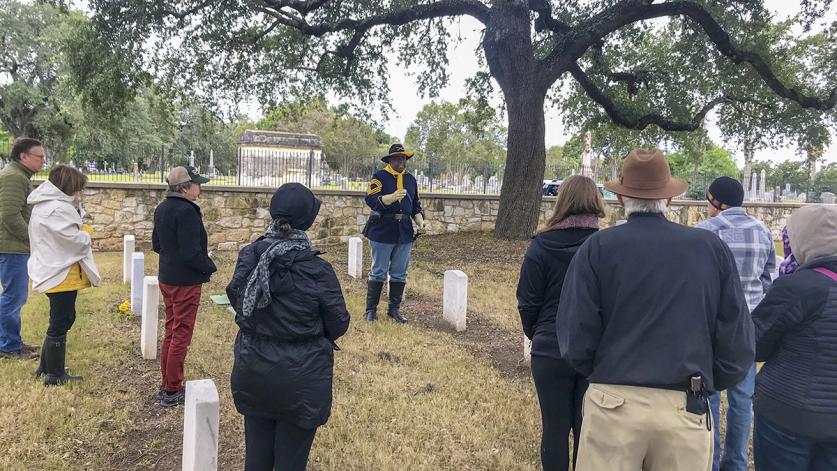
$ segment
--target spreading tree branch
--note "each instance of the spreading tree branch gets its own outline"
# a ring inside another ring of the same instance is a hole
[[[435,3],[418,5],[360,19],[349,18],[336,21],[310,24],[304,17],[309,11],[305,10],[298,10],[292,7],[289,3],[301,3],[294,0],[280,0],[276,1],[264,0],[265,4],[269,7],[262,10],[287,26],[293,27],[307,35],[319,37],[329,33],[351,30],[368,30],[376,26],[388,25],[393,26],[405,25],[414,21],[445,17],[469,15],[483,23],[487,23],[489,15],[488,7],[476,0],[441,0]],[[295,15],[287,14],[283,7],[289,7],[299,14]]]
[[[261,0],[265,5],[276,10],[286,7],[290,8],[298,12],[304,16],[326,4],[330,0]]]
[[[547,30],[549,30],[559,34],[565,33],[571,30],[571,27],[565,23],[552,17],[552,6],[549,0],[528,0],[529,10],[536,12],[538,15],[535,21],[534,26],[536,32],[541,32]]]
[[[651,71],[642,69],[631,72],[616,72],[608,70],[604,62],[602,51],[603,44],[599,43],[593,46],[592,51],[593,64],[597,72],[600,73],[612,81],[625,83],[627,90],[630,95],[636,95],[639,91],[639,86],[644,84],[647,89],[651,80]]]
[[[689,1],[677,1],[660,4],[651,4],[651,0],[625,0],[579,24],[572,29],[574,38],[569,46],[563,50],[564,55],[576,61],[588,49],[598,43],[605,37],[623,27],[639,21],[670,16],[683,16],[698,23],[719,52],[736,64],[748,63],[772,91],[781,97],[798,103],[801,107],[827,111],[837,106],[837,87],[831,90],[827,98],[821,98],[787,85],[779,78],[765,59],[757,53],[743,48],[735,43],[731,37],[718,22],[702,5]],[[552,56],[559,51],[554,51],[547,60],[551,62],[548,68],[553,74],[561,71],[554,65],[561,64],[562,59]]]
[[[268,35],[276,28],[282,24],[280,21],[276,20],[269,25],[269,27],[259,32],[251,41],[251,43],[255,44],[262,40],[262,39]]]
[[[414,6],[361,19],[344,19],[334,22],[310,23],[304,18],[307,14],[326,4],[330,0],[263,0],[264,7],[257,7],[258,11],[270,16],[275,20],[268,29],[256,38],[261,39],[278,25],[285,25],[296,29],[306,35],[320,37],[326,34],[344,31],[353,31],[352,37],[348,42],[339,46],[333,51],[325,52],[346,59],[343,75],[349,75],[355,56],[355,51],[362,42],[369,30],[377,26],[389,25],[394,26],[402,25],[417,21],[452,16],[469,15],[484,23],[488,22],[489,8],[476,0],[441,0],[435,3]]]
[[[216,2],[212,0],[204,0],[204,1],[188,9],[180,11],[171,9],[161,8],[158,12],[164,16],[168,16],[176,18],[181,21],[190,16],[211,5]]]
[[[626,128],[640,130],[644,129],[648,126],[653,124],[667,131],[693,131],[699,128],[707,113],[719,104],[730,101],[730,97],[722,96],[714,99],[705,105],[688,121],[677,121],[664,117],[657,113],[650,113],[637,117],[627,116],[612,99],[603,92],[575,62],[569,65],[568,70],[585,91],[587,95],[604,109],[613,122]]]

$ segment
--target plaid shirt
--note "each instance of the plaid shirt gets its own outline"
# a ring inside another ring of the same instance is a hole
[[[723,211],[717,216],[701,222],[696,227],[711,231],[716,234],[729,246],[736,262],[742,286],[750,312],[760,303],[772,282],[771,274],[776,270],[776,259],[774,243],[770,232],[763,224],[753,217],[749,216],[744,208],[734,207]]]

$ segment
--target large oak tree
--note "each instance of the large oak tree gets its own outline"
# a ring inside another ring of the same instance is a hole
[[[544,106],[577,102],[579,109],[595,109],[620,126],[636,130],[655,126],[664,131],[690,131],[699,128],[710,111],[717,111],[722,132],[742,138],[753,130],[771,126],[771,115],[790,116],[802,122],[833,122],[837,93],[833,71],[837,62],[833,24],[816,34],[786,34],[795,29],[780,28],[759,0],[620,0],[91,0],[104,41],[135,54],[138,63],[153,67],[177,84],[215,94],[218,90],[259,95],[267,103],[284,93],[332,92],[368,103],[384,101],[390,80],[403,80],[403,70],[414,70],[422,91],[432,94],[447,82],[447,45],[456,39],[448,28],[451,18],[470,16],[482,26],[481,47],[486,71],[476,71],[470,84],[476,92],[497,83],[508,115],[507,161],[495,234],[503,238],[528,238],[537,222],[541,199],[540,182],[545,169]],[[819,23],[831,0],[802,0],[803,13],[793,20],[804,31]],[[400,64],[389,64],[387,51],[397,51]],[[565,88],[582,91],[581,100]]]

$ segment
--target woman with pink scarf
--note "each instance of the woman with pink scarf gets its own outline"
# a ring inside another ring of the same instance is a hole
[[[598,230],[598,219],[604,216],[604,204],[594,181],[584,176],[573,176],[563,182],[559,189],[554,210],[545,227],[533,239],[524,258],[517,290],[518,307],[525,335],[532,340],[532,353],[531,368],[540,404],[543,429],[541,445],[541,458],[544,471],[565,470],[569,468],[568,434],[572,430],[577,445],[581,427],[581,406],[588,380],[575,372],[560,356],[556,331],[556,316],[565,275],[573,256],[584,241]],[[573,455],[577,455],[577,446]]]

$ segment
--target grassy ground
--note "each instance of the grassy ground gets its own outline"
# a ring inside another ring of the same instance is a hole
[[[525,242],[497,242],[485,234],[460,234],[418,239],[403,311],[412,322],[403,327],[386,320],[369,326],[363,319],[365,281],[346,277],[346,246],[326,247],[324,257],[333,263],[340,278],[353,319],[349,333],[338,342],[343,349],[335,355],[334,406],[330,422],[317,433],[309,470],[432,470],[445,469],[540,470],[538,451],[541,418],[528,368],[522,361],[522,338],[514,293]],[[157,362],[139,356],[139,321],[119,314],[115,306],[128,297],[128,287],[121,284],[121,253],[103,253],[95,255],[106,286],[80,293],[77,323],[69,333],[68,364],[86,380],[68,387],[45,388],[33,376],[35,361],[0,360],[0,441],[6,450],[0,454],[0,470],[80,470],[84,469],[173,470],[180,468],[183,409],[160,409],[154,401],[159,377]],[[211,304],[208,295],[222,292],[234,266],[234,254],[220,254],[220,270],[207,285],[186,367],[187,379],[213,378],[220,392],[221,404],[219,470],[243,469],[243,423],[232,404],[228,383],[232,362],[232,346],[237,329],[227,309]],[[461,269],[469,275],[468,330],[456,334],[441,321],[442,276],[446,269]],[[48,306],[46,295],[33,294],[23,312],[23,336],[27,343],[40,344],[46,328]],[[146,273],[156,273],[156,255],[146,254]],[[363,254],[369,267],[368,248]]]
[[[345,247],[325,248],[342,280],[353,322],[336,355],[333,418],[319,431],[311,457],[310,470],[539,469],[537,446],[540,426],[536,397],[523,360],[512,287],[505,287],[514,276],[522,244],[504,261],[481,267],[469,249],[487,236],[462,237],[443,237],[420,240],[404,311],[414,322],[403,327],[386,320],[370,326],[362,320],[365,282],[346,278]],[[157,362],[139,357],[139,320],[119,315],[116,307],[130,292],[121,282],[121,253],[96,254],[106,285],[80,293],[77,322],[69,334],[68,365],[86,380],[70,387],[46,388],[32,376],[36,361],[0,360],[0,441],[6,450],[0,454],[0,470],[155,469],[180,469],[182,409],[164,410],[154,404],[159,375]],[[228,381],[232,360],[232,345],[237,328],[225,308],[212,305],[207,295],[221,292],[230,276],[235,256],[224,253],[218,272],[206,289],[186,367],[187,379],[212,378],[216,383],[222,400],[219,469],[242,469],[244,424],[232,405]],[[441,273],[448,268],[471,270],[469,330],[459,335],[441,324]],[[23,336],[27,343],[40,344],[46,328],[48,305],[45,294],[33,294],[23,312]],[[146,254],[146,273],[155,273],[156,256]],[[437,256],[439,247],[450,247],[450,257]],[[493,301],[478,301],[484,295]]]

